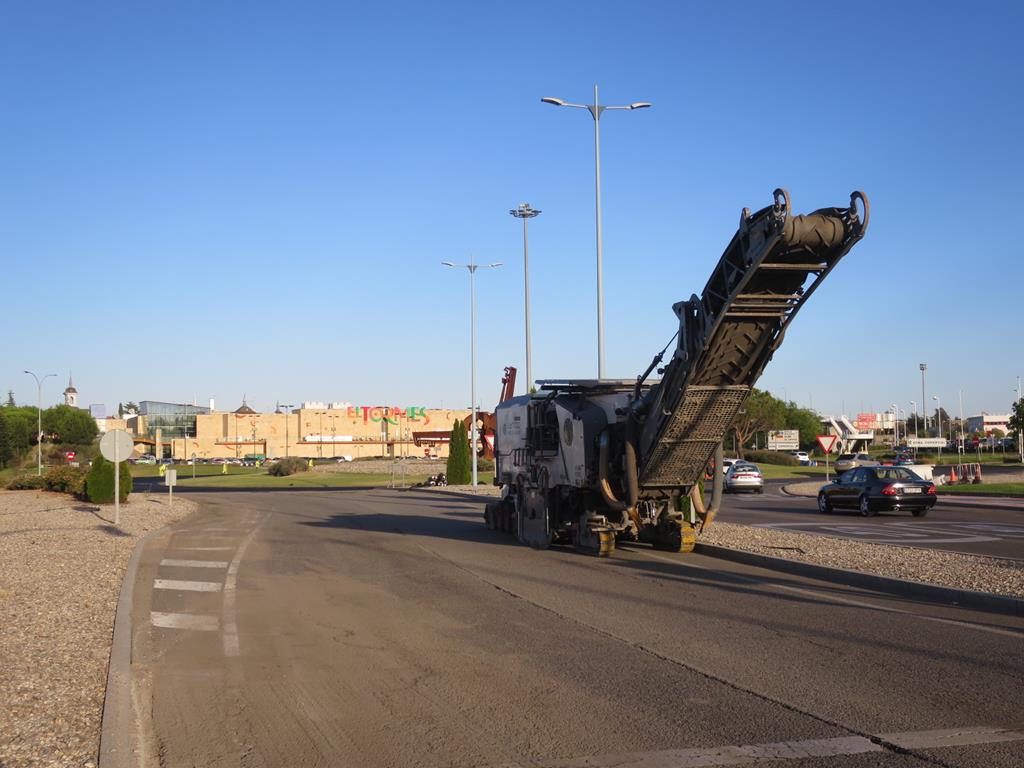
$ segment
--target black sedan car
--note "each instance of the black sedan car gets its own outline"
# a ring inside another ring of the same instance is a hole
[[[921,478],[906,467],[894,466],[879,466],[875,467],[860,467],[849,470],[836,478],[835,482],[823,487],[818,493],[818,509],[825,514],[836,508],[856,508],[864,516],[872,516],[879,510],[910,510],[915,517],[924,516],[935,504],[937,499],[935,485]]]

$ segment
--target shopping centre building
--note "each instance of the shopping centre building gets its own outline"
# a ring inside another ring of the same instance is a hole
[[[135,435],[137,452],[172,456],[175,460],[225,458],[278,458],[286,456],[320,459],[351,457],[447,456],[449,434],[455,421],[468,418],[469,410],[432,409],[421,406],[389,406],[307,403],[296,409],[263,413],[256,412],[246,404],[231,412],[220,412],[201,406],[143,401],[138,416],[129,420],[129,428]]]

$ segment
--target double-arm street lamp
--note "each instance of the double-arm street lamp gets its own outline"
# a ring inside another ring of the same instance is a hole
[[[635,102],[628,105],[606,106],[599,104],[597,85],[594,85],[594,104],[581,104],[569,103],[561,99],[550,97],[542,97],[541,102],[561,107],[570,107],[589,110],[594,122],[595,152],[595,205],[597,256],[597,303],[598,325],[598,378],[604,378],[604,320],[602,242],[600,167],[600,137],[599,122],[604,110],[632,110],[652,107],[649,102]]]
[[[450,268],[466,268],[469,272],[471,292],[471,408],[472,412],[471,433],[472,477],[472,485],[476,487],[478,479],[477,430],[476,372],[475,363],[476,342],[475,321],[476,310],[475,287],[475,271],[480,268],[496,268],[502,266],[501,261],[485,265],[477,265],[471,260],[469,264],[459,264],[446,261],[441,264]]]
[[[293,408],[294,404],[282,404],[278,403],[278,409],[284,409],[286,434],[285,435],[285,457],[289,457],[289,418],[290,414],[289,409]]]
[[[512,209],[508,212],[515,217],[522,219],[523,223],[524,271],[525,330],[525,360],[527,385],[526,390],[528,394],[533,385],[531,357],[530,314],[528,264],[528,220],[539,215],[542,211],[533,209],[529,203],[522,203],[516,209]]]
[[[37,386],[38,402],[37,409],[37,475],[41,475],[41,442],[42,438],[41,421],[41,392],[42,384],[47,378],[57,376],[53,373],[44,375],[41,380],[33,371],[24,370],[24,373],[32,376],[36,380]]]

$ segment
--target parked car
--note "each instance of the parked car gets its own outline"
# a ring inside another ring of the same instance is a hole
[[[827,513],[837,508],[857,508],[862,516],[872,516],[879,510],[910,510],[915,517],[924,516],[935,505],[937,498],[935,485],[925,480],[906,467],[894,466],[863,466],[854,468],[837,477],[835,482],[823,487],[818,493],[818,507],[820,512]]]
[[[156,457],[152,455],[148,454],[143,454],[136,459],[134,463],[141,464],[156,464]]]
[[[751,463],[743,461],[735,461],[726,475],[723,490],[729,493],[747,491],[757,493],[763,493],[764,485],[763,475],[757,466]]]
[[[722,471],[723,475],[727,474],[730,468],[739,460],[734,458],[724,458],[722,464]]]
[[[848,453],[839,455],[835,463],[835,469],[837,473],[843,473],[853,468],[865,466],[879,466],[879,462],[872,459],[870,455],[866,453],[860,453],[856,454]]]
[[[336,462],[339,464],[343,463],[352,462],[354,457],[350,455],[343,455],[336,458]]]

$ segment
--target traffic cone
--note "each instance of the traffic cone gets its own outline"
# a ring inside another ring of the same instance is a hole
[[[951,470],[949,478],[949,483],[954,484],[958,482],[958,477],[956,471],[956,467],[951,465]]]

